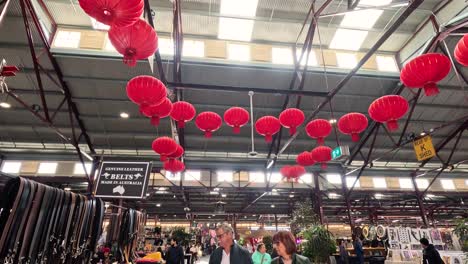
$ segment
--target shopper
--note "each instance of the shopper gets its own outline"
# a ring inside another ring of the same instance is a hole
[[[234,233],[232,228],[227,224],[220,224],[216,229],[216,237],[218,238],[219,246],[217,249],[215,249],[209,260],[209,264],[252,264],[249,252],[238,245],[234,242]]]
[[[184,251],[182,247],[178,245],[178,243],[173,237],[170,242],[171,244],[171,246],[167,252],[166,257],[166,263],[169,264],[184,264]]]
[[[430,244],[427,238],[422,238],[421,237],[420,242],[423,248],[423,264],[444,264],[444,263],[439,253],[432,243]]]
[[[273,242],[276,246],[276,249],[279,256],[271,261],[272,264],[311,264],[310,260],[307,257],[296,254],[297,248],[296,244],[295,239],[292,233],[287,231],[280,231],[273,236]]]
[[[349,262],[349,258],[348,253],[346,249],[346,245],[345,240],[341,240],[339,245],[340,261],[341,264],[348,264]]]
[[[160,246],[156,249],[158,250],[156,251],[161,253],[161,257],[164,261],[166,258],[166,257],[164,253],[164,251],[163,251],[161,246]]]
[[[257,245],[257,250],[253,253],[252,258],[253,264],[270,264],[271,262],[271,256],[267,253],[266,252],[266,248],[265,244],[261,243]]]
[[[354,234],[353,235],[353,241],[354,239],[353,245],[357,259],[357,263],[362,264],[364,263],[364,252],[361,239],[359,237]]]

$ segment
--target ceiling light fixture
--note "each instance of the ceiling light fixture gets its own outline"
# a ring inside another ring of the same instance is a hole
[[[67,191],[71,191],[71,188],[69,187],[65,187],[64,190]]]
[[[129,114],[125,112],[121,112],[120,115],[120,117],[125,119],[129,118]]]
[[[0,102],[0,107],[4,108],[8,109],[6,108],[11,108],[11,104],[10,104],[6,102]]]
[[[289,196],[290,198],[294,198],[294,194],[290,194]]]
[[[272,203],[271,208],[275,208],[275,205],[273,204]]]
[[[161,205],[162,204],[158,203],[157,202],[156,207],[161,207]]]
[[[223,194],[221,195],[223,198],[227,197],[227,194]]]

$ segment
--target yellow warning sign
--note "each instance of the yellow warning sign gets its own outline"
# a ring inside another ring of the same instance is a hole
[[[436,152],[433,145],[431,136],[428,135],[413,141],[413,144],[416,156],[419,162],[435,156]]]

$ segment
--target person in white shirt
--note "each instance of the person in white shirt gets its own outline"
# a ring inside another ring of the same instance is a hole
[[[218,226],[216,230],[216,236],[218,240],[219,246],[213,253],[210,257],[209,264],[253,264],[248,251],[235,243],[234,240],[234,232],[232,228],[226,223],[225,223]]]

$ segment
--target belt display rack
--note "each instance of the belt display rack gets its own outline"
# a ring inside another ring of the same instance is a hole
[[[8,181],[0,196],[0,263],[14,264],[19,263],[26,263],[30,264],[39,263],[53,264],[58,263],[87,263],[92,255],[101,232],[104,213],[104,204],[101,199],[92,198],[51,187],[19,177]]]

